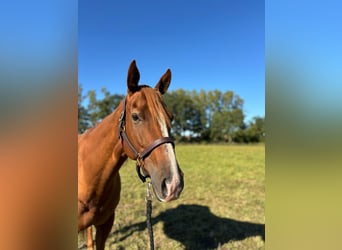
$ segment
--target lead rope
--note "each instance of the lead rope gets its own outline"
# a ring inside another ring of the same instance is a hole
[[[151,193],[151,183],[149,182],[147,182],[146,197],[145,196],[146,205],[146,209],[147,225],[150,241],[150,250],[154,250],[154,242],[153,233],[153,229],[151,221],[152,207],[152,199],[153,197]]]

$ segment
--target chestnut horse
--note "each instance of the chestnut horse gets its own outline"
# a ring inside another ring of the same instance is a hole
[[[93,249],[93,244],[90,226],[94,225],[96,229],[95,241],[97,250],[103,250],[108,236],[114,223],[115,209],[119,203],[121,186],[120,182],[119,169],[128,157],[137,161],[137,167],[142,168],[138,172],[142,180],[149,176],[155,194],[158,200],[167,202],[178,198],[183,189],[183,174],[176,159],[173,140],[169,136],[171,125],[172,115],[162,100],[162,96],[168,89],[171,79],[171,71],[167,70],[154,88],[144,85],[138,85],[140,77],[135,61],[131,62],[128,72],[127,83],[128,90],[126,98],[121,102],[116,110],[105,118],[101,122],[78,137],[78,232],[88,228],[88,247]]]

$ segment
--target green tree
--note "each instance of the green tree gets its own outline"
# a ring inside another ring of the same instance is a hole
[[[265,119],[262,117],[254,117],[252,121],[248,124],[248,126],[245,125],[233,134],[233,139],[235,142],[242,143],[250,143],[261,142],[265,141]]]
[[[88,106],[89,118],[91,125],[92,126],[93,126],[97,123],[99,119],[98,118],[98,103],[97,99],[96,92],[95,90],[90,90],[88,93],[88,97],[89,101]]]
[[[265,137],[266,133],[265,128],[265,118],[261,117],[254,117],[253,120],[250,125],[250,129],[252,134],[257,138],[259,142],[261,141],[265,141]]]
[[[200,92],[192,91],[191,92],[180,89],[169,93],[165,97],[165,101],[173,113],[174,115],[173,131],[176,137],[180,138],[184,136],[189,136],[193,139],[212,141],[232,141],[232,133],[238,129],[243,122],[244,117],[242,108],[243,106],[243,100],[231,91],[223,92],[217,90],[206,92],[202,89]]]
[[[89,100],[88,109],[90,115],[90,119],[92,126],[99,122],[111,113],[112,113],[122,100],[123,100],[124,96],[116,94],[112,95],[110,93],[106,88],[102,88],[101,90],[103,97],[103,99],[98,99],[97,96],[96,91],[92,90],[88,92],[88,96]]]
[[[81,85],[79,83],[78,88],[78,133],[82,133],[87,129],[89,128],[89,114],[87,109],[82,104],[85,98],[86,97],[82,95],[83,89]]]
[[[208,119],[210,122],[209,128],[210,132],[210,139],[215,142],[223,141],[231,142],[233,133],[240,128],[243,123],[244,118],[243,109],[243,100],[239,96],[234,94],[231,90],[223,93],[218,90],[214,91],[209,91],[208,94],[209,106],[208,115]]]
[[[193,101],[191,93],[183,90],[181,89],[167,93],[164,97],[164,100],[168,107],[172,112],[174,116],[173,126],[172,131],[177,140],[178,139],[184,136],[198,137],[201,131],[201,113],[200,111]]]
[[[186,129],[186,114],[189,110],[189,101],[186,95],[186,92],[182,89],[180,89],[175,91],[169,92],[164,95],[164,100],[168,107],[171,111],[173,114],[174,118],[173,122],[172,131],[173,135],[177,138],[180,138]]]
[[[199,137],[200,140],[205,141],[210,141],[210,130],[209,130],[211,118],[209,113],[210,103],[208,100],[208,96],[206,92],[202,89],[198,94],[195,90],[191,92],[191,98],[193,102],[194,106],[198,112],[197,123],[196,132]]]

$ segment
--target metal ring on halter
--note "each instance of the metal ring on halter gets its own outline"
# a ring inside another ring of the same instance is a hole
[[[141,167],[138,163],[137,161],[136,166],[136,171],[138,175],[138,176],[143,183],[147,181],[146,180],[148,176],[144,176],[141,172]]]

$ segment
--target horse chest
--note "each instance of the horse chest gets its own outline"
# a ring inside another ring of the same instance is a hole
[[[117,172],[102,188],[87,190],[89,191],[79,195],[79,205],[80,213],[81,217],[86,218],[85,225],[95,224],[93,225],[104,223],[110,215],[112,215],[115,209],[119,202],[120,198],[121,185],[120,178],[119,174]]]

